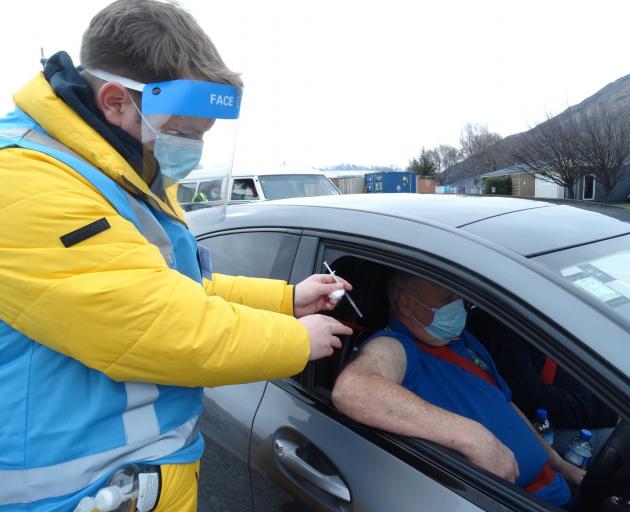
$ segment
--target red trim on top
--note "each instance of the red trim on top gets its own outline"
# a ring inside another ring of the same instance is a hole
[[[544,365],[540,373],[540,378],[544,383],[549,385],[553,384],[555,377],[557,369],[557,364],[548,356],[545,361]]]
[[[422,350],[438,358],[451,363],[465,370],[481,379],[498,387],[497,383],[491,375],[473,362],[457,353],[457,352],[447,346],[439,347],[430,346],[417,340],[416,341],[418,347]]]
[[[534,493],[539,490],[549,485],[555,478],[555,473],[550,464],[546,462],[539,473],[536,477],[532,483],[525,487],[525,490],[531,493]]]

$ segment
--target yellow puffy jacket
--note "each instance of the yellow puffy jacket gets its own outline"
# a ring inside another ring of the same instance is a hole
[[[203,287],[168,267],[156,247],[148,243],[130,222],[120,216],[98,191],[73,169],[39,152],[16,148],[0,150],[0,297],[0,319],[39,343],[75,359],[119,381],[139,381],[182,386],[213,386],[288,376],[302,371],[309,353],[308,332],[292,316],[292,287],[281,281],[215,275]],[[170,205],[157,198],[123,158],[55,94],[41,73],[15,95],[15,104],[32,117],[50,134],[133,193],[133,186],[153,197],[165,212],[184,221],[176,201],[173,189],[169,191]],[[112,228],[69,248],[63,246],[59,237],[105,216]]]

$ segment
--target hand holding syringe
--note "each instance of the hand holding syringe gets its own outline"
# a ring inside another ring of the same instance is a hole
[[[360,318],[364,318],[362,314],[346,290],[342,289],[330,293],[329,297],[332,301],[336,302],[340,300],[344,296],[346,297],[353,308]],[[337,282],[341,282],[337,277],[325,260],[323,263],[327,270],[334,278]]]

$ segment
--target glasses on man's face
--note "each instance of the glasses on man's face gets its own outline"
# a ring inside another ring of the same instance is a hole
[[[454,293],[446,291],[447,293],[436,298],[432,298],[426,303],[411,293],[407,292],[408,296],[421,305],[425,308],[431,310],[438,309],[450,303],[460,299],[460,296]]]

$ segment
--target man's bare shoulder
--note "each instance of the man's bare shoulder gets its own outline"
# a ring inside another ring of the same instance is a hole
[[[400,383],[405,374],[406,364],[406,355],[402,344],[395,338],[388,336],[378,336],[368,341],[360,350],[356,359],[349,366],[357,369],[368,370],[378,373],[390,379]]]
[[[395,352],[404,351],[403,347],[400,341],[391,336],[382,335],[371,339],[361,347],[360,353],[367,352],[369,353],[374,352],[388,352],[393,351]]]

